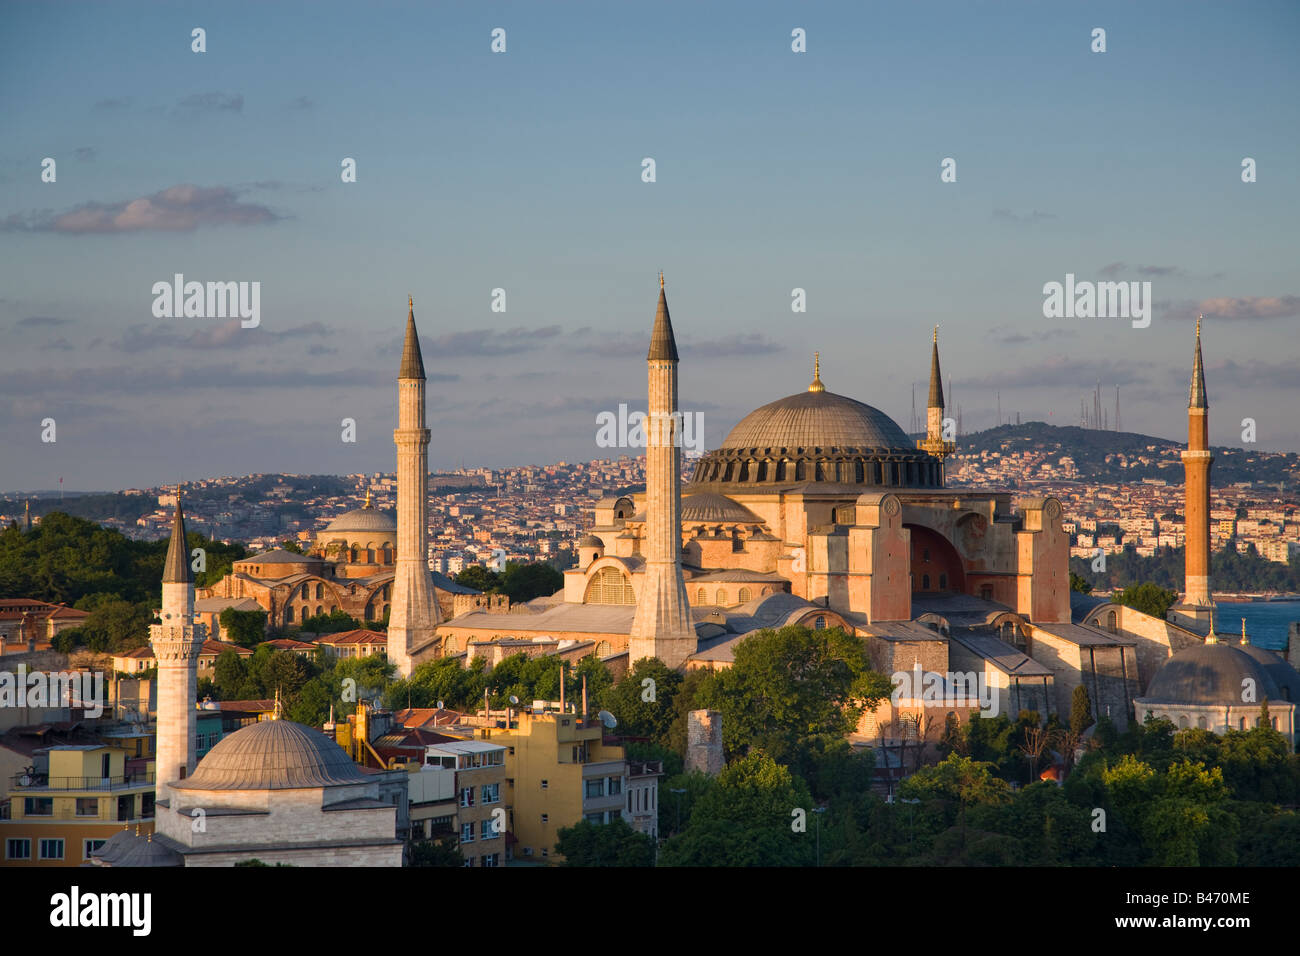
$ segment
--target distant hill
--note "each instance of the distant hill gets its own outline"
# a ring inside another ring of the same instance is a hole
[[[1005,425],[960,437],[956,452],[965,455],[986,453],[1003,455],[1021,452],[1037,452],[1049,458],[1071,457],[1082,480],[1110,483],[1139,481],[1145,478],[1163,479],[1176,484],[1182,482],[1182,468],[1179,454],[1186,444],[1162,438],[1134,433],[1051,425],[1043,422],[1029,422],[1016,425]],[[1295,453],[1274,453],[1215,445],[1212,450],[1214,455],[1213,482],[1220,487],[1241,482],[1272,484],[1284,483],[1292,489],[1300,484],[1300,457]]]

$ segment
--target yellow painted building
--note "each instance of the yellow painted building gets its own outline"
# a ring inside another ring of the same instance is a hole
[[[506,801],[512,809],[512,832],[516,840],[513,852],[515,859],[561,861],[555,847],[558,831],[584,819],[604,823],[623,815],[628,767],[622,747],[603,744],[603,723],[597,717],[551,709],[521,713],[512,728],[481,731],[495,743],[506,745]]]
[[[55,746],[35,753],[34,769],[16,775],[9,783],[7,813],[0,821],[1,866],[78,866],[87,861],[91,852],[124,826],[139,826],[141,833],[153,832],[154,794],[153,772],[126,770],[128,749],[97,744]]]

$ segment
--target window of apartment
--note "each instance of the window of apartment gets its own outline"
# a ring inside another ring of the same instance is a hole
[[[629,813],[633,812],[633,791],[629,791],[627,795],[627,809]]]
[[[546,824],[549,822],[549,815],[544,812],[541,816],[541,823]]]
[[[485,855],[482,859],[482,867],[499,867],[500,865],[498,853]]]
[[[515,755],[515,747],[511,746],[507,748],[508,754],[512,756]]]
[[[461,825],[461,835],[460,840],[462,844],[467,843],[474,842],[475,838],[474,831],[474,827],[472,822],[468,822]]]
[[[548,780],[544,779],[541,782],[541,789],[544,790],[548,789]]]
[[[549,853],[547,848],[542,848],[541,851],[541,856],[544,857],[548,857]]]
[[[53,838],[44,838],[39,841],[39,859],[44,860],[64,860],[64,846],[65,842],[62,838],[57,839]]]
[[[463,787],[460,792],[460,807],[474,807],[474,787]]]
[[[585,797],[592,798],[603,797],[605,794],[605,782],[604,777],[585,781]]]
[[[604,824],[606,821],[607,814],[603,812],[587,813],[585,819],[589,822],[595,824]]]
[[[608,777],[608,795],[613,796],[618,795],[622,793],[622,777]]]
[[[99,810],[99,802],[97,798],[77,798],[76,803],[75,812],[77,816],[98,816]]]
[[[27,816],[49,816],[53,815],[53,798],[37,797],[28,797],[24,799],[24,814]]]
[[[15,860],[31,860],[31,839],[8,839],[6,842],[6,859]]]
[[[141,815],[142,819],[149,819],[154,818],[156,794],[155,792],[147,792],[141,795]]]
[[[474,867],[475,863],[475,857],[465,857],[464,868],[470,868]]]
[[[481,802],[485,805],[495,803],[499,801],[499,793],[500,783],[486,784],[481,786]]]
[[[480,839],[485,840],[493,839],[496,835],[493,826],[493,820],[489,818],[480,821]]]
[[[83,859],[89,860],[93,853],[103,846],[106,841],[102,839],[87,839],[83,841]]]

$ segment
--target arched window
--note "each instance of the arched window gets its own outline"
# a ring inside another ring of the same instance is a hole
[[[629,580],[620,570],[614,567],[604,567],[599,570],[589,583],[585,598],[585,604],[604,604],[635,605],[635,593]]]
[[[290,605],[285,608],[285,618],[287,623],[292,623],[294,619],[294,608]]]
[[[459,642],[455,636],[448,636],[444,642],[444,655],[454,655],[459,653]]]
[[[354,544],[349,551],[349,557],[350,563],[357,563],[359,559],[359,548]]]
[[[1207,729],[1207,721],[1204,716],[1200,716],[1197,720],[1197,728],[1203,730]]]
[[[716,599],[716,604],[725,606],[727,602],[727,593],[725,589],[718,588]]]
[[[1117,633],[1117,611],[1109,611],[1107,617],[1107,627],[1110,633]]]
[[[329,612],[330,614],[334,614],[338,609],[336,605],[331,605],[329,608]]]
[[[1178,719],[1178,725],[1180,729],[1187,729],[1189,725],[1188,717],[1185,715],[1180,715]]]
[[[831,508],[830,521],[833,525],[834,524],[838,523],[838,508]]]
[[[924,548],[922,551],[922,561],[927,563],[931,561],[931,554],[929,548]]]
[[[707,593],[705,588],[701,587],[697,589],[697,604],[702,606],[707,604]]]
[[[323,614],[323,607],[319,605],[316,607],[315,614],[318,616]]]
[[[742,587],[739,591],[738,598],[739,603],[743,604],[751,600],[751,593],[750,589],[746,587]]]
[[[364,613],[364,620],[369,622],[374,620],[374,605],[369,603],[365,606]]]
[[[1245,731],[1246,727],[1246,721],[1245,717],[1239,717],[1239,730]]]
[[[826,620],[825,616],[818,615],[814,620],[814,630],[823,630],[826,626]]]
[[[924,574],[922,578],[922,590],[930,590],[930,577],[928,574]]]
[[[602,641],[597,644],[596,653],[597,657],[608,657],[612,652],[612,647],[608,641]]]
[[[315,591],[316,591],[315,598],[320,601],[323,597],[323,585],[317,582]]]
[[[947,590],[947,577],[946,573],[940,573],[938,581],[938,586],[940,590]]]
[[[390,612],[390,606],[387,604],[385,604],[382,609],[384,618],[388,616]]]
[[[304,599],[310,599],[310,587],[309,583],[303,583],[301,594]]]

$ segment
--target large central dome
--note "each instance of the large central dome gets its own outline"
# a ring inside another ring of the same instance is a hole
[[[942,488],[942,462],[921,449],[887,414],[872,406],[825,390],[818,369],[808,389],[762,406],[744,417],[728,434],[721,446],[702,457],[690,481],[690,493],[714,492],[722,494],[774,490],[811,483],[854,487],[854,493],[870,488]]]
[[[287,720],[263,720],[245,727],[224,738],[200,761],[193,776],[170,784],[175,789],[186,791],[217,790],[269,790],[315,788],[362,782],[368,779],[340,746],[319,731]]]
[[[825,391],[807,391],[791,395],[763,406],[750,413],[733,428],[720,447],[727,448],[789,449],[818,447],[861,448],[883,448],[913,451],[916,445],[889,416],[874,407],[844,396]]]

